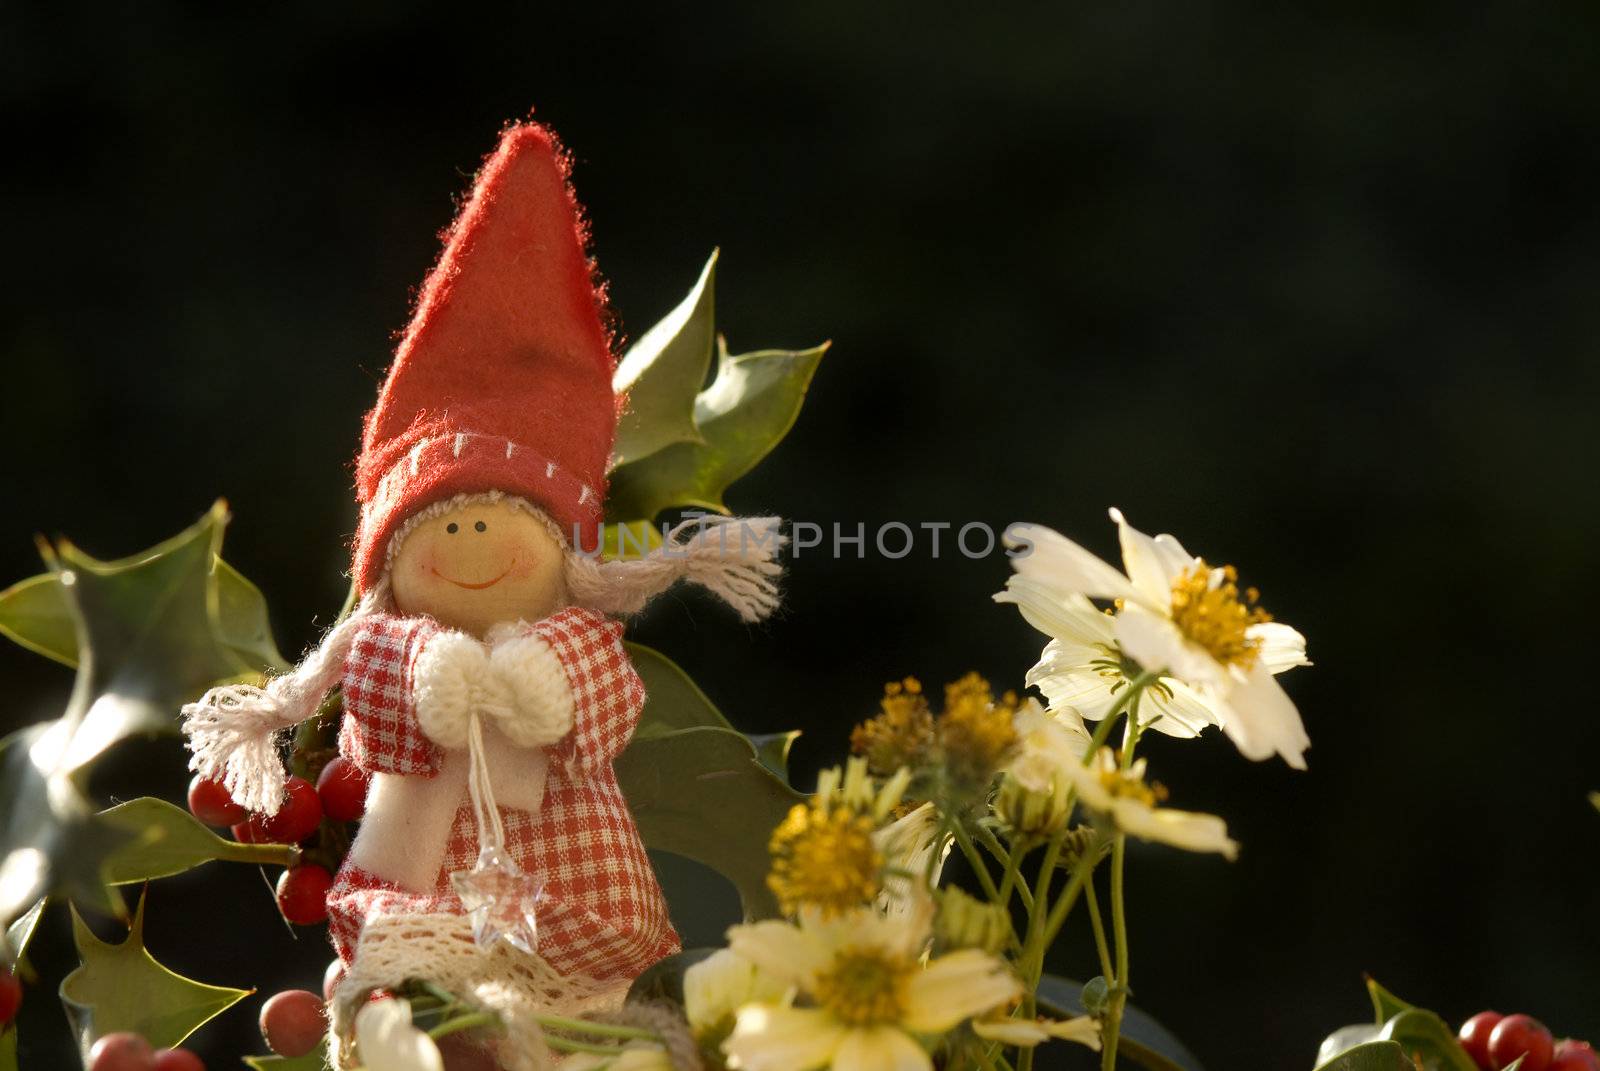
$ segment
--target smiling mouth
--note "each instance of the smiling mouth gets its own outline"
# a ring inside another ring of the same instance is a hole
[[[464,582],[447,576],[441,573],[435,568],[429,568],[436,577],[463,589],[472,590],[482,590],[493,586],[510,574],[516,563],[514,562],[499,575],[487,581],[481,582]]]

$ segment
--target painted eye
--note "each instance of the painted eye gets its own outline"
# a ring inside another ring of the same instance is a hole
[[[486,523],[480,520],[474,526],[476,531],[480,533],[485,532],[487,527]]]
[[[455,534],[458,532],[459,528],[458,523],[452,522],[447,525],[446,533]]]

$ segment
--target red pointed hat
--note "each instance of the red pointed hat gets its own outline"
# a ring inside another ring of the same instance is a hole
[[[548,512],[567,536],[592,546],[602,518],[606,469],[617,425],[612,379],[616,361],[603,319],[604,300],[588,260],[583,214],[569,185],[567,156],[552,133],[536,123],[509,126],[479,172],[472,194],[445,237],[444,253],[426,280],[374,409],[367,415],[356,477],[361,513],[352,566],[361,592],[369,591],[383,573],[388,542],[398,526],[419,509],[459,494],[499,491],[525,497]]]

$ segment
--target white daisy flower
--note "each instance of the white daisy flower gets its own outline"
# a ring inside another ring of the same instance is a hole
[[[1189,851],[1218,853],[1231,860],[1237,857],[1238,844],[1228,836],[1225,822],[1217,816],[1168,808],[1159,805],[1165,795],[1164,790],[1145,781],[1145,759],[1137,759],[1125,770],[1121,768],[1115,752],[1109,747],[1101,749],[1088,767],[1079,762],[1070,762],[1061,767],[1061,772],[1072,781],[1079,801],[1085,808],[1106,818],[1121,831],[1144,840],[1166,844]]]
[[[684,1007],[688,1023],[696,1037],[712,1036],[730,1031],[736,1011],[748,1003],[776,1001],[784,997],[790,986],[755,968],[755,964],[728,949],[720,949],[689,967],[683,977]]]
[[[1239,590],[1232,567],[1217,568],[1190,554],[1171,535],[1148,536],[1129,525],[1115,508],[1110,515],[1118,525],[1126,575],[1059,533],[1038,525],[1016,526],[1012,545],[1031,544],[1032,551],[1011,561],[1016,573],[996,600],[1015,603],[1030,623],[1053,638],[1027,680],[1040,688],[1054,709],[1073,708],[1090,721],[1105,717],[1140,668],[1158,668],[1163,675],[1140,698],[1140,724],[1176,736],[1194,736],[1207,724],[1219,724],[1245,756],[1258,760],[1278,754],[1293,767],[1305,768],[1304,753],[1310,743],[1296,708],[1273,676],[1295,666],[1308,664],[1303,635],[1272,620],[1256,606],[1254,589]],[[1118,608],[1112,615],[1096,609],[1089,599],[1112,600]]]
[[[771,920],[733,928],[729,932],[730,949],[769,974],[794,986],[804,1006],[754,1002],[739,1010],[735,1030],[722,1049],[742,1071],[810,1071],[826,1067],[836,1071],[931,1071],[932,1061],[922,1040],[939,1036],[967,1020],[1016,999],[1022,984],[999,958],[978,949],[962,949],[923,961],[928,939],[927,915],[886,915],[867,909],[831,919],[807,912],[797,924]]]
[[[362,1065],[375,1071],[444,1071],[443,1058],[434,1040],[424,1031],[414,1026],[409,1002],[403,999],[391,998],[366,1004],[357,1014],[355,1024],[357,1047]]]

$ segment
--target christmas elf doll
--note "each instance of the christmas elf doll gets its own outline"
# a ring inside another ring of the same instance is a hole
[[[352,566],[360,603],[297,668],[263,685],[217,688],[184,711],[195,770],[224,781],[237,803],[270,815],[280,804],[284,775],[274,734],[310,716],[332,687],[342,685],[341,753],[373,776],[364,821],[328,897],[332,940],[348,970],[333,1002],[336,1051],[366,993],[421,976],[516,1018],[527,1010],[581,1011],[615,1004],[639,971],[679,948],[657,881],[612,770],[640,715],[645,693],[622,642],[620,621],[681,578],[707,587],[750,621],[776,606],[776,518],[692,525],[643,560],[601,561],[596,555],[617,413],[613,343],[587,251],[585,222],[568,184],[566,156],[547,129],[523,123],[509,127],[482,170],[424,287],[364,432],[356,477],[361,513]]]

